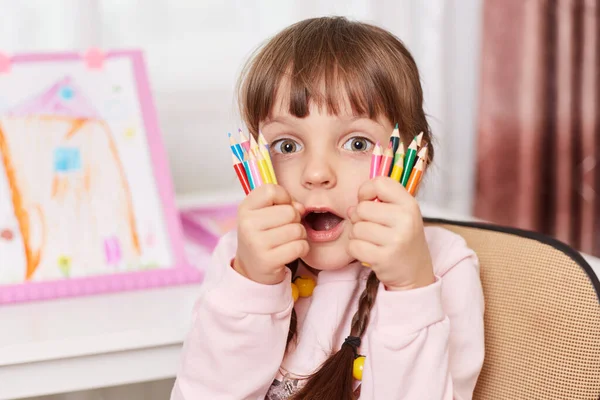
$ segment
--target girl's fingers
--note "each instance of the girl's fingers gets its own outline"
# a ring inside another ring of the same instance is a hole
[[[264,239],[264,243],[267,249],[272,249],[290,242],[307,238],[305,227],[299,223],[291,223],[293,224],[288,224],[262,232]]]
[[[268,230],[292,223],[299,223],[301,220],[301,216],[297,209],[289,203],[285,205],[276,205],[257,210],[251,212],[251,217],[246,219],[249,224],[253,224],[253,229],[256,231]]]
[[[382,202],[387,203],[402,204],[409,200],[412,201],[413,197],[408,193],[404,187],[394,180],[388,177],[379,177],[367,181],[359,188],[358,197],[359,201],[379,199]]]
[[[376,260],[376,255],[381,251],[380,247],[366,241],[355,239],[351,239],[348,243],[348,253],[351,257],[369,265],[369,266],[374,264]]]
[[[302,204],[298,202],[294,201],[293,200],[292,205],[298,212],[301,216],[305,213],[306,210],[303,204]]]
[[[242,204],[243,208],[250,210],[257,210],[274,205],[291,204],[292,200],[289,194],[282,186],[271,184],[265,184],[267,185],[262,185],[249,193],[244,200]]]
[[[398,214],[399,210],[397,205],[393,204],[370,201],[362,201],[351,211],[350,218],[351,222],[355,224],[360,221],[367,221],[372,222],[386,226],[391,227],[395,225],[395,214]]]
[[[285,243],[269,251],[269,258],[277,265],[283,265],[288,264],[297,259],[306,256],[309,250],[309,245],[307,241],[303,239]]]
[[[390,239],[393,235],[393,231],[389,228],[380,224],[366,221],[359,221],[353,225],[350,234],[350,240],[359,240],[371,243],[378,246],[382,246],[388,243]]]

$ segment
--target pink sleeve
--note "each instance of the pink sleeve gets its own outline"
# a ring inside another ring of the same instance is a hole
[[[201,294],[195,308],[191,330],[184,344],[181,365],[170,400],[223,399],[263,399],[274,379],[283,359],[293,303],[290,284],[290,271],[283,282],[277,285],[263,285],[244,278],[230,267],[232,243],[220,243],[213,258],[212,269],[203,285]],[[232,239],[226,237],[225,242]]]
[[[446,267],[436,268],[437,281],[429,286],[404,292],[390,292],[380,286],[374,312],[373,326],[366,338],[369,350],[365,365],[360,400],[391,398],[399,399],[466,400],[472,398],[475,385],[483,364],[484,348],[483,313],[484,309],[483,294],[479,276],[478,260],[461,238],[455,237],[449,250],[442,253],[438,263],[445,263]]]

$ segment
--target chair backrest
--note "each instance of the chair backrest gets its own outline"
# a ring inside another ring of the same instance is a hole
[[[600,282],[589,265],[578,252],[557,240],[532,232],[480,223],[425,219],[426,225],[440,226],[461,235],[477,254],[481,265],[481,276],[485,301],[485,333],[486,349],[484,365],[476,387],[474,398],[479,400],[516,399],[536,400],[540,399],[600,400]]]

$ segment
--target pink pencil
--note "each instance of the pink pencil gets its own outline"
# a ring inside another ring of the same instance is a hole
[[[250,151],[249,154],[249,162],[250,168],[254,182],[255,187],[259,187],[260,186],[264,183],[261,176],[259,167],[258,166],[257,158],[256,157],[252,151]]]
[[[246,152],[250,152],[250,148],[251,148],[250,142],[248,138],[243,132],[240,128],[239,130],[240,140],[240,144]]]
[[[377,142],[375,146],[374,150],[372,154],[370,170],[370,179],[375,178],[378,174],[382,156],[382,151],[379,142]]]

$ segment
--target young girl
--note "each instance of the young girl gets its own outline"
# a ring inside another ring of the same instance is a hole
[[[183,350],[182,363],[172,394],[172,400],[223,399],[377,399],[471,399],[484,356],[483,299],[476,256],[459,236],[440,228],[424,227],[417,202],[399,183],[387,177],[369,178],[371,152],[376,142],[387,143],[397,122],[405,144],[421,131],[431,147],[417,67],[411,55],[396,37],[377,27],[340,18],[318,18],[299,22],[276,35],[252,59],[240,80],[240,108],[251,135],[262,132],[269,143],[278,185],[262,185],[250,193],[240,205],[237,231],[225,236],[216,248],[194,315],[192,328]],[[290,280],[300,276],[301,297],[295,302]]]

